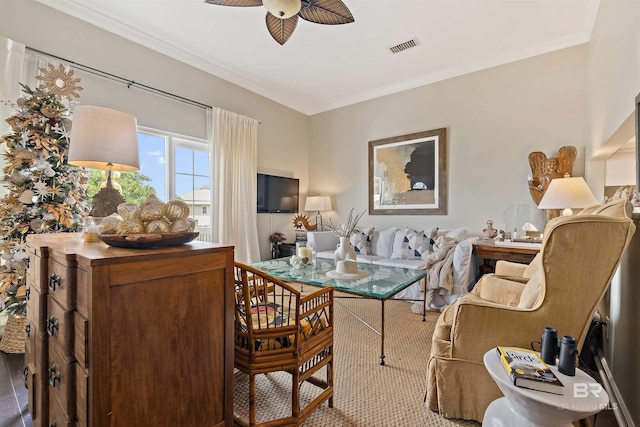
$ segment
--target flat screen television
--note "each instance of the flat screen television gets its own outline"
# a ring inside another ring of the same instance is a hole
[[[262,174],[257,174],[257,213],[297,213],[299,203],[299,180],[295,178],[291,178]]]

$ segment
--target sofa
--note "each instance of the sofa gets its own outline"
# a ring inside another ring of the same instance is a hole
[[[450,304],[460,295],[467,292],[469,285],[475,281],[476,264],[472,253],[472,243],[478,237],[468,237],[466,229],[441,230],[437,229],[417,231],[410,228],[390,228],[378,230],[373,227],[358,230],[351,236],[350,241],[356,252],[356,261],[362,263],[370,263],[384,266],[430,270],[427,280],[427,308],[440,309]],[[313,243],[317,258],[332,258],[340,239],[331,231],[309,231],[306,239]],[[419,282],[396,294],[394,298],[417,301],[423,301],[424,284]],[[414,306],[415,313],[421,313],[422,304],[418,302]]]

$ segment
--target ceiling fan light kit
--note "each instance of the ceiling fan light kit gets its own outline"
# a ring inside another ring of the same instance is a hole
[[[281,19],[286,19],[291,17],[299,12],[302,6],[301,0],[263,0],[262,2],[265,8],[274,16]]]
[[[354,18],[349,10],[341,0],[205,0],[205,3],[224,6],[242,7],[263,6],[267,9],[266,23],[268,31],[277,42],[282,45],[289,39],[296,27],[299,17],[310,22],[327,25],[336,25],[354,22]]]

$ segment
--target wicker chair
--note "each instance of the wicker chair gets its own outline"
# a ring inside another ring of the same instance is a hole
[[[235,368],[249,376],[249,420],[234,413],[235,423],[244,426],[261,426],[298,425],[327,400],[329,407],[333,407],[333,288],[325,288],[303,297],[296,289],[276,278],[247,265],[235,262]],[[256,375],[284,370],[292,376],[291,397],[291,416],[256,424]],[[315,398],[301,410],[300,405],[300,388],[305,381],[318,387]],[[326,366],[326,379],[321,379],[313,376]]]

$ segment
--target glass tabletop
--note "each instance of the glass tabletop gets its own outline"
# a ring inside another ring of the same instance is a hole
[[[309,266],[295,270],[289,263],[289,258],[282,258],[251,264],[255,268],[282,279],[286,279],[321,287],[332,287],[340,291],[382,300],[387,299],[428,275],[426,270],[415,270],[404,268],[361,263],[357,264],[359,270],[367,273],[367,277],[355,279],[339,279],[327,277],[327,273],[335,270],[334,260],[328,259],[322,259],[318,258],[314,267]]]

